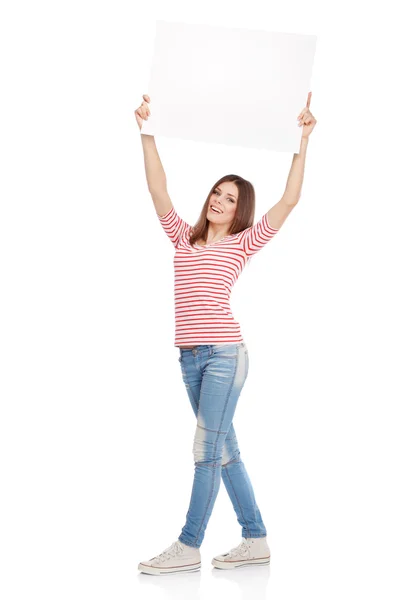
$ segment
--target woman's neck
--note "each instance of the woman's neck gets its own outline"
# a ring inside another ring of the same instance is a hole
[[[209,226],[208,231],[206,235],[207,239],[204,243],[207,244],[213,243],[220,240],[229,235],[229,231],[222,231],[221,228],[216,228]]]

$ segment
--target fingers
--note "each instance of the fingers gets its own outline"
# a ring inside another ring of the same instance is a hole
[[[314,117],[310,111],[306,108],[299,114],[298,119],[299,120],[303,123],[308,124],[314,119]]]
[[[298,126],[302,126],[305,122],[308,114],[307,109],[304,109],[300,114],[298,117],[298,122],[299,120]]]
[[[148,119],[148,115],[147,111],[144,106],[142,106],[137,109],[136,109],[135,113],[143,119],[146,120]]]
[[[144,102],[140,108],[140,109],[142,113],[144,119],[147,120],[151,113],[150,112],[150,111],[145,103]]]
[[[306,108],[304,108],[300,113],[297,118],[298,120],[300,119],[304,119],[304,118],[307,113],[308,109]]]
[[[311,100],[312,92],[309,92],[307,100],[306,106],[301,112],[298,117],[298,119],[302,117],[305,113],[306,111],[310,112],[309,109],[310,104]]]
[[[143,120],[148,120],[148,116],[150,115],[150,111],[146,109],[147,108],[143,105],[137,109],[137,112]]]
[[[142,106],[145,110],[145,117],[147,121],[147,117],[151,115],[148,103],[150,102],[150,97],[146,94],[144,94],[143,97],[144,98],[144,102],[142,102]]]
[[[301,112],[298,117],[299,118],[303,117],[307,112],[310,112],[306,106]]]
[[[142,101],[141,106],[135,111],[142,119],[147,120],[148,120],[148,116],[152,115],[151,114],[149,107],[148,102],[150,102],[150,97],[146,94],[145,94],[141,97],[143,97],[144,101]]]

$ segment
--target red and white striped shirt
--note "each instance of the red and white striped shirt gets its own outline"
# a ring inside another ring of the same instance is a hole
[[[229,235],[213,243],[202,246],[198,244],[191,246],[189,240],[192,227],[182,219],[173,207],[162,217],[157,215],[162,226],[175,247],[174,266],[175,330],[175,346],[209,344],[229,344],[243,341],[239,323],[233,317],[230,306],[230,297],[232,288],[250,258],[271,240],[279,230],[271,227],[266,214],[254,225],[238,233]]]

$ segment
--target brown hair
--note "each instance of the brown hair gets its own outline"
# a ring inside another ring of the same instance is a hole
[[[208,204],[211,196],[215,188],[225,181],[233,182],[238,188],[238,201],[235,216],[227,235],[231,235],[242,231],[253,225],[255,210],[255,193],[253,185],[248,181],[238,175],[230,174],[219,179],[212,187],[203,206],[201,213],[198,220],[192,229],[189,239],[190,244],[194,244],[199,239],[207,240],[209,222],[207,218]]]

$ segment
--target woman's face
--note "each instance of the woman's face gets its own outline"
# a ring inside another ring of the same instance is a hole
[[[218,185],[213,191],[209,200],[207,215],[207,218],[213,223],[221,225],[229,225],[233,220],[236,212],[239,192],[238,187],[233,182],[225,181]],[[211,208],[214,206],[221,212],[217,212]]]

